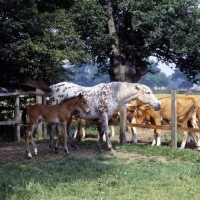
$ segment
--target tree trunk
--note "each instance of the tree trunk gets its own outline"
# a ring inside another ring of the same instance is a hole
[[[136,58],[134,52],[133,53],[129,53],[128,55],[124,53],[120,49],[118,42],[118,39],[116,39],[115,43],[112,45],[110,53],[110,68],[109,73],[111,82],[112,81],[124,81],[132,83],[134,83],[138,82],[140,78],[148,72],[148,70],[146,62],[141,60],[141,58]],[[112,5],[112,0],[107,0],[108,8],[108,26],[109,34],[117,36],[113,14]]]

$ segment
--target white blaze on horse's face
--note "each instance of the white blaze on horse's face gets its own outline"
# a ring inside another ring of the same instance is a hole
[[[157,99],[152,92],[152,90],[147,86],[142,84],[138,84],[136,87],[139,91],[139,95],[138,93],[139,98],[138,99],[145,104],[146,104],[152,107],[156,110],[160,110],[161,109],[161,105],[160,101],[157,100]]]

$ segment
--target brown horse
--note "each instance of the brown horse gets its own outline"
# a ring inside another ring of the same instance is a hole
[[[32,135],[33,130],[34,130],[39,123],[43,121],[49,123],[57,123],[61,124],[62,128],[62,133],[64,137],[64,150],[67,155],[69,155],[69,152],[67,146],[67,134],[66,127],[67,123],[70,118],[72,113],[76,107],[80,107],[86,114],[90,114],[90,110],[85,99],[81,93],[76,97],[73,97],[69,99],[64,100],[64,102],[60,104],[54,105],[35,104],[24,109],[22,115],[22,120],[25,124],[26,122],[26,115],[28,116],[29,120],[29,124],[27,129],[25,133],[26,147],[26,151],[28,155],[28,159],[32,157],[29,147],[29,138],[31,135],[31,140],[34,150],[35,155],[37,155],[37,147]],[[58,144],[61,137],[61,135],[58,135],[57,143],[56,144],[55,150],[56,152],[58,148]]]

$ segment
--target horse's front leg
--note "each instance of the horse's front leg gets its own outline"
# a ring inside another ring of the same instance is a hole
[[[137,144],[137,131],[136,127],[131,127],[132,137],[132,142],[136,144]],[[136,124],[136,119],[134,116],[131,121],[132,122],[128,122],[131,123]]]
[[[76,145],[74,139],[74,138],[71,133],[71,127],[72,119],[72,115],[68,121],[67,126],[67,134],[69,138],[71,146],[75,148],[75,149],[79,149],[79,146]]]
[[[106,137],[107,145],[109,150],[115,155],[116,155],[116,151],[113,149],[110,138],[110,134],[108,124],[108,118],[107,113],[102,113],[101,121],[102,123],[102,127],[100,132],[100,136],[98,142],[98,146],[100,149],[101,150],[102,150],[101,146],[102,140],[101,140],[103,136],[102,134],[105,133]]]
[[[187,139],[189,134],[187,131],[183,131],[183,136],[181,145],[180,149],[184,149],[186,144]]]
[[[66,125],[67,125],[64,121],[62,124],[62,131],[64,138],[64,150],[67,156],[69,155],[69,153],[67,145],[67,136]]]

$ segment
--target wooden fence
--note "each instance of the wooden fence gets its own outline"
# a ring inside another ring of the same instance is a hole
[[[125,145],[126,141],[126,126],[135,127],[154,129],[172,130],[171,131],[171,135],[172,143],[171,141],[172,148],[177,148],[177,130],[184,130],[194,132],[199,132],[199,129],[189,128],[177,127],[176,106],[176,96],[177,94],[186,95],[200,95],[200,91],[195,91],[177,90],[179,91],[173,90],[154,90],[153,93],[156,94],[164,94],[171,95],[172,111],[172,121],[170,125],[170,126],[145,125],[141,124],[137,124],[127,123],[126,120],[126,105],[122,105],[120,108],[120,123],[109,123],[109,125],[120,125],[120,143]],[[4,121],[0,122],[0,125],[11,125],[11,124],[15,125],[15,140],[18,141],[20,140],[20,124],[22,124],[22,122],[20,118],[20,96],[25,95],[32,95],[36,96],[36,103],[42,103],[46,104],[46,96],[39,91],[37,89],[35,93],[34,91],[28,92],[20,92],[16,90],[15,92],[11,93],[0,93],[0,97],[9,96],[15,96],[14,109],[14,119],[9,121]],[[37,131],[37,138],[40,139],[47,136],[47,131],[46,126],[41,124],[42,125],[39,125],[36,131]],[[96,123],[90,123],[93,124],[98,124]],[[78,129],[79,129],[80,132],[80,126]]]

